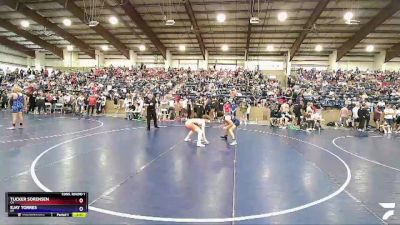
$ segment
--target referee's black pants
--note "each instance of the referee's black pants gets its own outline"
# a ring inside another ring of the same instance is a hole
[[[367,125],[367,119],[365,118],[360,118],[359,129],[363,129],[362,130],[366,129]]]
[[[156,127],[158,127],[157,122],[156,112],[153,110],[149,110],[151,111],[147,111],[147,129],[150,130],[150,122],[153,118],[154,123],[154,127],[158,128]]]

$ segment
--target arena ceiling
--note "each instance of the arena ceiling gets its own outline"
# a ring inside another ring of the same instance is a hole
[[[0,43],[11,47],[32,56],[36,49],[63,58],[62,50],[73,44],[75,50],[79,49],[81,58],[93,58],[96,49],[101,50],[106,45],[108,49],[105,55],[118,55],[129,57],[129,49],[133,49],[139,55],[165,55],[168,48],[173,55],[193,55],[204,56],[205,48],[210,55],[233,55],[244,56],[285,55],[289,49],[292,57],[301,56],[327,56],[337,49],[339,59],[345,56],[371,56],[383,50],[387,50],[386,61],[400,55],[400,0],[0,0]],[[343,15],[350,10],[353,14],[354,24],[346,24]],[[87,26],[89,14],[100,23],[96,27]],[[225,14],[226,20],[222,24],[215,19],[219,13]],[[278,20],[279,12],[287,12],[287,19],[283,22]],[[260,19],[259,24],[250,24],[249,19],[253,15]],[[175,20],[175,25],[165,26],[165,18]],[[114,15],[119,22],[113,25],[109,20]],[[221,51],[223,44],[229,45],[229,51]],[[71,26],[65,25],[64,19],[71,19]],[[315,51],[316,45],[322,45],[322,51]],[[372,51],[365,51],[368,45],[375,47]],[[138,49],[140,45],[147,47],[143,52]],[[185,45],[185,52],[179,49],[179,45]],[[20,24],[29,21],[29,26],[24,27]],[[267,45],[273,45],[272,49],[267,50]],[[89,7],[95,1],[96,7]]]

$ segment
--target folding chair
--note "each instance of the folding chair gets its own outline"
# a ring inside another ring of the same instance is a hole
[[[63,107],[64,107],[62,103],[56,103],[54,109],[55,114],[58,110],[62,115],[63,111]]]
[[[166,108],[162,108],[161,111],[161,118],[159,119],[164,120],[168,120],[170,115],[168,112],[168,109]]]
[[[47,113],[51,113],[52,108],[52,104],[47,102],[45,104],[45,112]]]

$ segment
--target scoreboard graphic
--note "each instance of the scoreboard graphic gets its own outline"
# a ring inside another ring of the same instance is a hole
[[[88,212],[88,192],[57,192],[45,193],[41,192],[37,193],[31,192],[7,192],[5,197],[6,205],[5,209],[9,217],[82,217],[86,217]]]

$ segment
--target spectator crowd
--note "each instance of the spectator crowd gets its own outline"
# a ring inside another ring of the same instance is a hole
[[[215,119],[227,114],[238,117],[245,122],[249,121],[251,112],[254,107],[269,109],[271,126],[286,128],[312,130],[321,128],[323,109],[338,108],[338,117],[333,126],[352,127],[362,130],[368,129],[372,125],[383,132],[388,133],[400,131],[400,74],[396,72],[361,72],[357,70],[332,72],[300,69],[287,80],[287,89],[275,79],[270,79],[259,71],[237,70],[210,70],[172,69],[168,70],[142,67],[134,69],[113,66],[106,68],[94,68],[88,71],[62,71],[54,70],[50,72],[46,69],[39,71],[24,69],[0,74],[0,105],[2,110],[7,107],[9,100],[9,92],[14,85],[21,85],[28,99],[27,113],[43,114],[58,111],[80,115],[105,114],[108,99],[116,111],[124,110],[128,119],[142,119],[147,103],[152,98],[157,104],[156,110],[159,118],[168,119],[202,117],[205,113]],[[375,124],[370,124],[371,117]]]
[[[400,115],[400,72],[390,72],[374,71],[362,72],[357,69],[352,71],[345,71],[339,70],[335,72],[320,71],[314,70],[304,70],[300,69],[295,76],[291,77],[288,81],[289,90],[299,93],[300,98],[296,101],[311,102],[318,105],[322,108],[336,108],[340,110],[339,114],[339,118],[336,124],[338,126],[354,127],[360,130],[365,130],[370,127],[370,121],[373,119],[375,128],[385,133],[391,133],[393,130],[399,133]]]

